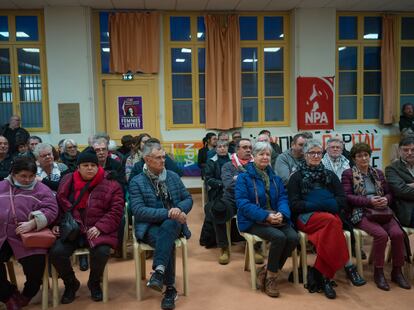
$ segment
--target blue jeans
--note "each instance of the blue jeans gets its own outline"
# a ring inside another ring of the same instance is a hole
[[[154,271],[157,266],[161,265],[165,266],[164,281],[165,285],[175,285],[175,241],[180,235],[182,228],[182,224],[174,220],[168,219],[158,225],[151,225],[144,236],[143,241],[151,246],[155,249],[152,267]]]

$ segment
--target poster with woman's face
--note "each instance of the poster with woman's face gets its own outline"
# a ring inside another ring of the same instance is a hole
[[[127,97],[119,96],[118,99],[119,123],[119,128],[122,130],[143,129],[142,110],[142,96]]]

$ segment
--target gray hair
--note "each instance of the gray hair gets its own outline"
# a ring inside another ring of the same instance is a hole
[[[321,149],[322,151],[322,145],[320,141],[315,139],[310,139],[304,144],[303,151],[305,153],[306,153],[311,149],[315,147],[317,147]]]
[[[336,142],[336,143],[340,143],[343,149],[343,140],[341,138],[337,137],[331,137],[333,138],[329,138],[326,143],[327,146],[329,146],[329,144]]]
[[[271,154],[272,150],[272,146],[267,142],[256,142],[253,147],[252,151],[252,155],[255,156],[259,153],[265,150],[268,150]]]
[[[92,144],[92,146],[96,144],[100,144],[103,143],[107,146],[105,147],[108,147],[108,143],[109,141],[105,139],[107,138],[102,137],[98,138],[94,138]]]
[[[154,148],[156,150],[161,150],[162,148],[161,144],[157,142],[145,142],[144,147],[142,153],[142,157],[145,157],[149,155],[153,152]]]
[[[224,140],[218,140],[217,142],[217,146],[221,145],[228,146],[229,144],[229,142]]]
[[[62,144],[63,152],[66,152],[67,150],[68,144],[70,144],[77,147],[77,143],[72,139],[65,139]]]
[[[37,160],[38,157],[39,159],[40,152],[44,150],[46,150],[53,151],[52,146],[50,144],[44,143],[38,143],[33,151],[33,153]]]

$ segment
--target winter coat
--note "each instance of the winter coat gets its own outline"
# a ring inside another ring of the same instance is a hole
[[[265,223],[270,211],[266,210],[266,202],[265,185],[260,175],[257,173],[253,163],[250,163],[245,166],[247,172],[238,175],[235,190],[235,195],[237,210],[237,216],[238,226],[240,231],[247,231],[256,222]],[[290,223],[290,217],[291,213],[289,207],[286,192],[282,180],[277,176],[274,173],[270,166],[267,166],[266,171],[270,179],[270,205],[272,210],[282,213],[285,222]],[[256,196],[254,184],[254,180],[256,185],[257,193],[259,204],[256,204]]]
[[[48,249],[34,248],[28,248],[24,247],[20,236],[15,234],[16,226],[11,204],[10,189],[12,189],[12,195],[16,212],[17,222],[25,222],[34,217],[37,225],[36,229],[39,230],[45,228],[55,221],[58,214],[58,207],[55,197],[50,189],[46,185],[36,181],[34,185],[31,189],[24,189],[14,186],[8,178],[0,182],[0,249],[6,240],[13,250],[13,254],[17,260],[31,255],[46,254]]]
[[[211,201],[222,196],[223,188],[223,183],[221,179],[221,169],[217,154],[212,158],[208,160],[205,169],[205,174],[204,179],[208,186],[209,187],[208,192],[208,200]],[[228,161],[231,161],[228,155]]]
[[[77,168],[77,159],[80,153],[78,151],[76,157],[72,157],[70,156],[66,153],[62,153],[60,156],[61,161],[67,166],[70,171],[70,172],[74,172]]]
[[[299,163],[304,160],[303,158],[299,159],[295,158],[292,154],[292,153],[291,149],[289,149],[280,154],[276,159],[275,168],[274,172],[275,170],[276,175],[280,177],[286,186],[288,182],[290,177],[298,168]]]
[[[87,189],[90,191],[87,205],[82,218],[79,208],[71,211],[74,218],[81,226],[81,232],[85,234],[87,230],[95,226],[100,232],[99,236],[92,240],[87,239],[91,248],[104,244],[109,245],[113,248],[117,248],[118,238],[118,230],[124,211],[124,196],[121,187],[117,181],[108,179],[108,175],[106,173],[104,179],[92,189]],[[71,196],[73,188],[72,184],[73,180],[73,173],[65,175],[61,181],[57,193],[57,199],[61,214],[62,214],[72,207],[72,203],[69,198]]]
[[[402,115],[400,116],[399,127],[401,133],[404,129],[408,129],[412,132],[414,132],[414,118],[410,118],[404,115]]]
[[[317,211],[322,212],[328,212],[332,214],[339,214],[346,206],[346,197],[340,181],[334,172],[327,170],[328,175],[332,181],[326,185],[322,185],[318,188],[316,188],[305,194],[302,193],[303,183],[303,176],[300,170],[296,172],[290,177],[287,187],[289,201],[292,212],[292,218],[296,220],[299,216],[303,223],[305,224],[312,214]]]
[[[157,195],[154,187],[151,181],[147,175],[142,173],[132,179],[129,186],[130,202],[130,207],[135,219],[135,234],[138,240],[142,240],[148,229],[153,224],[159,224],[168,219],[168,211],[167,207],[163,205],[162,200]],[[173,206],[188,214],[192,210],[193,201],[191,196],[185,187],[178,175],[174,172],[167,170],[166,183]],[[186,224],[183,227],[183,233],[188,239],[190,236],[190,232]]]
[[[9,148],[8,153],[11,155],[15,152],[17,151],[16,146],[16,142],[19,141],[28,141],[30,136],[29,132],[25,129],[21,127],[15,128],[17,129],[10,129],[9,124],[5,124],[1,129],[0,127],[0,135],[2,135],[7,138],[9,144]]]
[[[0,163],[0,182],[10,174],[10,170],[13,162],[12,156],[11,156],[8,154],[7,154],[5,159],[1,160]]]
[[[385,168],[385,173],[387,181],[392,192],[394,197],[394,203],[396,215],[403,227],[404,226],[409,226],[412,213],[414,206],[414,188],[407,185],[414,182],[414,177],[408,170],[404,162],[399,160],[394,162],[389,166]]]
[[[165,167],[166,169],[174,172],[180,176],[180,177],[183,176],[183,171],[177,166],[176,162],[167,155],[166,156],[165,163]],[[139,175],[141,173],[142,173],[145,162],[143,158],[139,161],[140,162],[135,163],[130,173],[129,180],[128,178],[128,183],[130,183],[134,176]]]

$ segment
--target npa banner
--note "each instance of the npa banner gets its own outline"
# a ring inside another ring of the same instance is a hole
[[[198,142],[194,143],[173,143],[171,146],[171,154],[173,155],[174,159],[179,167],[183,170],[184,176],[201,176],[201,171],[197,163],[198,154],[198,150],[203,147],[202,142]]]
[[[142,96],[131,97],[127,97],[120,96],[118,99],[119,124],[119,130],[143,129],[142,108]]]
[[[329,130],[334,128],[334,116],[333,112],[334,100],[334,77],[297,77],[297,122],[298,130],[310,131],[311,130]]]

